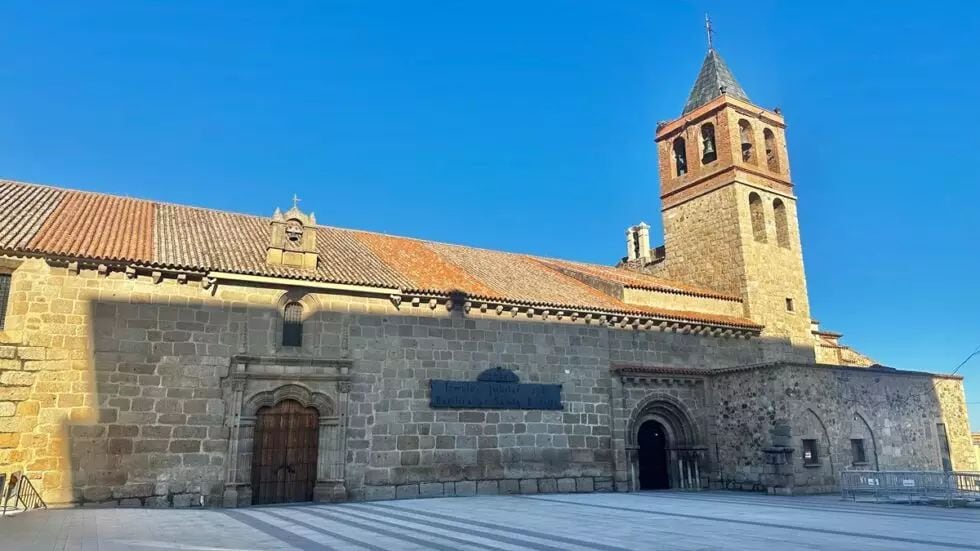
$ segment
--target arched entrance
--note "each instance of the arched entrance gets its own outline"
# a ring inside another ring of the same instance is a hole
[[[679,399],[656,392],[640,402],[633,409],[628,427],[626,447],[629,453],[629,464],[630,488],[635,489],[697,489],[703,487],[705,481],[702,477],[705,447],[702,443],[699,427],[685,405]]]
[[[317,464],[319,421],[318,411],[312,407],[306,407],[294,400],[285,399],[272,406],[261,407],[256,413],[252,482],[253,493],[252,503],[259,504],[305,501],[312,501],[314,488],[317,478]]]
[[[655,489],[666,489],[670,487],[669,482],[667,454],[667,437],[666,432],[662,424],[656,421],[648,420],[641,425],[637,435],[640,489],[648,490]]]

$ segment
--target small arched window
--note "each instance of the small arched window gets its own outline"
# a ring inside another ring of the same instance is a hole
[[[681,176],[687,173],[686,144],[685,140],[681,137],[674,140],[672,147],[676,170],[676,176]]]
[[[777,198],[773,201],[774,217],[776,229],[777,244],[781,247],[790,248],[790,242],[788,230],[788,223],[786,209],[785,205],[782,200]]]
[[[290,302],[285,307],[283,313],[282,340],[282,346],[298,347],[302,345],[303,306],[297,302]]]
[[[780,171],[776,139],[774,134],[770,129],[766,128],[763,133],[764,137],[766,153],[767,164],[769,171],[778,172]]]
[[[710,123],[707,123],[701,126],[702,152],[702,164],[708,164],[715,161],[717,157],[714,126]]]
[[[749,122],[744,119],[740,119],[738,123],[740,134],[742,160],[752,164],[756,164],[756,154],[754,146],[754,141],[753,130]]]
[[[758,194],[753,192],[749,196],[749,201],[751,221],[754,239],[758,242],[764,243],[767,241],[766,236],[766,226],[763,202],[761,198]]]

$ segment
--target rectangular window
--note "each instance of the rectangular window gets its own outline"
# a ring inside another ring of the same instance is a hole
[[[791,298],[786,298],[786,310],[790,312],[796,311],[795,310],[794,300]]]
[[[851,439],[851,444],[853,464],[856,465],[863,465],[867,464],[864,442],[864,439]]]
[[[9,299],[11,282],[11,274],[0,274],[0,330],[5,329],[5,318]]]
[[[819,460],[817,448],[817,440],[813,439],[802,439],[804,465],[808,466],[819,465]]]
[[[285,306],[284,311],[282,334],[282,345],[290,347],[301,347],[302,343],[303,325],[302,321],[303,313],[303,308],[301,304],[296,302],[291,302]]]
[[[943,423],[937,423],[937,435],[939,442],[939,447],[942,466],[944,471],[951,471],[952,469],[950,449],[945,424]]]

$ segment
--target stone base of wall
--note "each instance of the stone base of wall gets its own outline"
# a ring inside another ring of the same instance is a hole
[[[366,486],[353,492],[351,498],[356,501],[365,501],[416,498],[486,495],[499,495],[588,492],[610,492],[614,490],[612,477],[570,477],[568,478],[537,478],[421,483],[416,483],[401,485]]]
[[[198,493],[182,493],[175,494],[132,497],[94,501],[87,501],[70,504],[59,504],[59,506],[77,506],[87,508],[143,507],[154,508],[177,508],[210,507],[222,506],[221,496],[210,496]]]

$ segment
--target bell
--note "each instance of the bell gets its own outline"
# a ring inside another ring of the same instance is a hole
[[[713,139],[704,139],[704,156],[707,157],[713,155],[715,152],[715,145]]]

